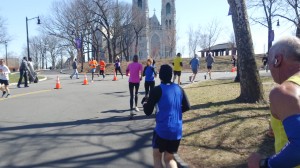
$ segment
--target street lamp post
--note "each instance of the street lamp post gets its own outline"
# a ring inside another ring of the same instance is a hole
[[[276,26],[279,27],[280,25],[279,19],[276,20],[278,21],[270,22],[269,21],[268,28],[269,29],[268,36],[268,52],[267,50],[268,54],[274,40],[275,35],[274,32],[273,28],[272,27],[273,23],[277,22]]]
[[[8,67],[8,63],[7,52],[7,41],[5,41],[5,45],[6,53],[6,64]]]
[[[28,53],[27,59],[31,58],[30,57],[29,41],[28,28],[28,21],[30,20],[37,19],[37,24],[41,24],[40,21],[39,16],[37,17],[32,18],[28,19],[26,16],[26,26],[27,40],[27,53],[28,51],[27,55]]]

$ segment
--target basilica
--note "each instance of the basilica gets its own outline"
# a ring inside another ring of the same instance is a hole
[[[157,17],[155,11],[152,17],[149,17],[149,13],[148,0],[133,0],[132,3],[133,8],[137,9],[144,18],[143,19],[146,23],[139,37],[137,52],[141,59],[147,59],[149,56],[155,59],[166,58],[174,57],[176,52],[176,13],[175,0],[161,0],[162,5],[161,10],[161,21],[159,21]],[[135,50],[131,52],[136,52]]]

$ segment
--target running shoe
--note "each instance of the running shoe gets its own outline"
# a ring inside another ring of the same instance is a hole
[[[11,94],[7,94],[6,98],[8,98],[10,95]]]
[[[140,111],[138,107],[135,107],[135,111],[138,112]]]
[[[6,93],[6,91],[3,91],[3,92],[2,96],[3,98]]]

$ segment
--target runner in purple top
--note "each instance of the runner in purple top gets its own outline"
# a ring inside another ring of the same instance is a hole
[[[140,82],[142,79],[142,73],[143,69],[142,64],[141,65],[138,61],[138,56],[136,55],[134,55],[133,60],[133,62],[129,64],[126,70],[126,73],[127,77],[130,73],[129,79],[129,83],[130,99],[130,117],[132,118],[134,114],[133,113],[134,108],[133,107],[133,99],[135,96],[135,111],[139,112],[139,108],[137,107],[138,97],[138,92],[140,84]],[[134,90],[135,88],[135,95],[133,95]]]

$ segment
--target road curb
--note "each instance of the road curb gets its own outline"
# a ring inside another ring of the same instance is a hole
[[[174,158],[177,163],[178,168],[189,168],[189,165],[182,160],[178,154],[174,154]]]

